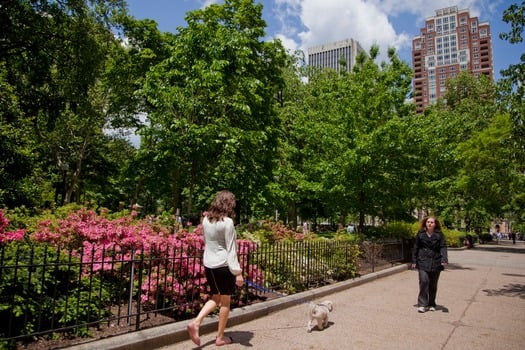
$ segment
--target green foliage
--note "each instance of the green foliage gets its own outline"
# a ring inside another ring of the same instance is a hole
[[[385,228],[388,232],[389,238],[405,238],[409,239],[414,237],[416,230],[415,231],[413,223],[397,221],[387,223]]]
[[[381,226],[368,226],[364,228],[363,232],[364,238],[376,240],[377,239],[383,239],[394,238],[398,239],[407,238],[413,238],[417,231],[418,224],[411,223],[400,221],[393,221]]]
[[[249,0],[226,0],[186,14],[187,26],[178,28],[176,33],[162,33],[152,19],[138,20],[129,16],[122,1],[5,1],[0,10],[0,208],[22,208],[12,215],[12,224],[32,230],[35,224],[31,216],[53,216],[56,208],[71,202],[108,209],[113,216],[137,202],[143,206],[143,214],[161,215],[162,223],[174,227],[172,215],[179,209],[184,214],[200,214],[218,189],[228,188],[238,196],[238,219],[243,222],[276,214],[285,224],[296,228],[298,219],[318,222],[320,217],[342,224],[349,216],[363,228],[368,216],[387,222],[411,220],[413,208],[426,208],[436,213],[448,226],[479,232],[491,221],[502,216],[518,225],[524,222],[525,186],[524,57],[501,72],[503,78],[495,85],[483,76],[478,78],[464,72],[447,81],[446,98],[420,115],[414,115],[414,105],[405,101],[410,94],[411,72],[409,65],[401,61],[393,49],[389,49],[387,62],[377,63],[378,46],[360,54],[353,71],[339,74],[332,70],[317,70],[306,66],[303,52],[287,54],[279,40],[266,40],[262,4]],[[510,28],[499,36],[513,44],[522,44],[524,3],[511,4],[501,15]],[[136,131],[141,138],[140,150],[132,147],[122,136],[125,131]],[[388,237],[392,234],[382,229],[368,229],[368,236]],[[263,240],[276,240],[271,231],[263,231]]]
[[[340,281],[355,277],[358,265],[357,260],[360,254],[358,245],[348,242],[323,240],[325,241],[287,242],[277,242],[270,245],[266,244],[260,246],[257,253],[263,255],[270,251],[269,258],[262,258],[257,262],[263,273],[266,288],[281,290],[285,293],[295,293],[328,283],[330,281]]]
[[[466,233],[461,231],[443,228],[443,232],[448,247],[462,247],[464,243],[466,235]]]
[[[214,4],[186,14],[187,27],[181,28],[169,46],[169,58],[151,67],[146,77],[141,93],[152,107],[149,116],[149,126],[142,131],[147,142],[143,151],[154,155],[146,160],[152,165],[144,175],[144,181],[156,183],[159,197],[169,197],[168,208],[181,208],[184,197],[188,214],[194,211],[193,206],[203,208],[218,189],[229,188],[237,195],[239,211],[249,212],[251,208],[248,202],[262,192],[271,178],[280,120],[276,117],[273,100],[281,83],[280,71],[285,59],[285,51],[279,41],[263,42],[265,23],[262,19],[262,5],[248,0],[227,0],[222,4]],[[166,180],[159,184],[158,177]]]
[[[12,333],[23,335],[55,328],[59,325],[66,327],[75,325],[86,324],[107,315],[105,307],[110,299],[106,288],[98,277],[94,276],[83,278],[80,274],[80,261],[46,244],[30,244],[24,241],[11,243],[3,247],[2,266],[3,273],[0,279],[0,329],[8,329],[6,322],[11,321]],[[67,332],[80,336],[88,336],[87,327],[74,327]],[[94,294],[93,290],[99,291]]]
[[[261,242],[266,242],[270,243],[287,241],[290,242],[301,241],[313,238],[313,234],[304,234],[289,228],[279,221],[277,222],[270,220],[261,220],[251,234],[252,237],[255,237],[255,240]]]
[[[516,218],[513,213],[523,213],[525,190],[523,174],[525,170],[525,88],[525,52],[523,52],[520,58],[520,62],[508,65],[509,67],[501,71],[502,78],[499,84],[499,89],[501,93],[500,103],[503,109],[509,113],[512,125],[511,128],[512,137],[508,145],[512,158],[513,168],[517,170],[521,175],[516,178],[510,185],[512,192],[511,204],[508,210],[511,214],[511,221],[516,219],[521,223],[523,223],[523,214],[518,214]],[[523,33],[525,26],[525,1],[520,3],[512,3],[503,13],[503,21],[511,25],[510,31],[506,33],[500,33],[500,38],[507,40],[512,44],[519,44],[523,49]]]
[[[479,132],[474,133],[470,139],[458,145],[458,150],[464,160],[463,167],[459,170],[457,186],[466,200],[464,208],[466,215],[470,222],[470,227],[476,227],[481,228],[489,226],[487,218],[496,217],[504,217],[505,212],[509,210],[509,200],[514,197],[510,185],[517,182],[522,177],[512,160],[512,156],[510,144],[511,134],[511,119],[506,115],[496,115],[488,127]],[[481,215],[474,214],[481,211]]]

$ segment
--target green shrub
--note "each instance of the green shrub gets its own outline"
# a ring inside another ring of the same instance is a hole
[[[12,334],[24,335],[55,328],[59,325],[65,327],[89,322],[108,315],[104,307],[110,299],[106,289],[98,277],[85,278],[80,275],[80,261],[72,256],[46,244],[30,244],[23,241],[10,243],[2,247],[2,257],[3,273],[0,277],[0,329],[7,329],[10,321]],[[87,327],[69,330],[69,333],[79,336],[88,336]]]
[[[462,247],[464,244],[466,233],[461,231],[448,229],[443,227],[442,229],[447,243],[448,248],[449,247]]]
[[[397,239],[408,238],[413,238],[417,232],[418,224],[410,223],[399,221],[394,221],[386,224],[382,226],[371,226],[365,227],[363,233],[365,238],[373,240],[378,239],[384,239],[393,238]]]
[[[413,223],[404,222],[400,221],[395,221],[397,222],[392,222],[387,224],[385,228],[389,236],[388,238],[405,238],[409,239],[414,237],[417,231],[417,228],[415,231]]]

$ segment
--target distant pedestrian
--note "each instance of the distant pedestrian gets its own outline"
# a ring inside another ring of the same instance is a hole
[[[216,346],[220,346],[233,343],[232,339],[224,335],[230,311],[231,296],[235,291],[236,286],[241,287],[244,281],[237,254],[236,232],[232,218],[236,204],[235,196],[229,191],[221,191],[216,195],[203,219],[203,226],[205,246],[203,258],[207,282],[211,292],[211,298],[205,304],[195,319],[186,327],[191,339],[196,345],[200,346],[199,328],[205,317],[219,307],[218,331],[215,341]]]
[[[446,242],[441,227],[439,220],[434,217],[430,216],[423,219],[419,230],[416,236],[412,252],[412,268],[417,268],[419,273],[418,312],[422,313],[428,310],[432,311],[436,311],[436,296],[439,277],[441,272],[448,263],[448,255]]]
[[[466,236],[465,242],[467,249],[469,249],[474,247],[474,244],[472,235],[468,234]]]
[[[497,244],[499,244],[500,240],[502,240],[503,236],[501,231],[500,230],[500,226],[501,225],[497,224],[495,226],[496,233],[495,231],[496,240]]]

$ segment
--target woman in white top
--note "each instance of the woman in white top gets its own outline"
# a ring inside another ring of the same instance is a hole
[[[216,195],[203,219],[203,226],[205,246],[203,261],[208,284],[209,284],[212,296],[205,304],[195,319],[187,327],[189,336],[196,345],[200,346],[199,328],[204,318],[219,306],[219,317],[217,337],[215,343],[219,346],[233,343],[231,337],[225,337],[224,332],[227,324],[230,308],[231,295],[235,292],[235,287],[243,285],[244,281],[237,255],[236,233],[233,221],[234,211],[236,203],[235,196],[230,191],[224,190]]]

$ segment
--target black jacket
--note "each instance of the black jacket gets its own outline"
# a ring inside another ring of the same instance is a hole
[[[443,233],[439,230],[435,230],[433,234],[429,237],[424,230],[420,230],[415,238],[414,246],[412,252],[412,263],[416,264],[418,269],[426,271],[438,271],[443,270],[441,263],[448,263],[448,259],[446,242]]]

